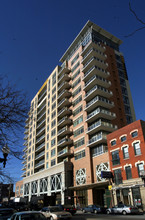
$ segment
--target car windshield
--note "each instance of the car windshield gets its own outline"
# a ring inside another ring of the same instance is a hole
[[[21,216],[21,220],[46,220],[45,216],[40,213],[30,213],[28,214],[24,214]]]
[[[57,212],[62,211],[62,209],[58,207],[52,207],[51,209],[50,207],[50,212]]]

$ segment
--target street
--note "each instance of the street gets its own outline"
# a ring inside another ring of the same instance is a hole
[[[128,220],[126,219],[130,220],[134,220],[145,219],[145,215],[124,215],[126,216],[120,215],[115,215],[99,214],[92,214],[86,213],[84,214],[80,212],[77,212],[72,218],[72,220],[91,220],[95,219],[100,220],[110,220],[108,219],[113,220],[111,219],[117,220],[121,220],[123,219]]]

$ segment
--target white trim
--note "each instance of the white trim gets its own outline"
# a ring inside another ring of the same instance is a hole
[[[135,143],[139,142],[140,145],[141,141],[139,140],[134,140],[132,143],[132,147]]]
[[[127,137],[127,134],[124,134],[120,136],[119,139],[120,139],[125,136]]]
[[[132,164],[128,164],[128,162],[125,166],[124,164],[124,169],[125,171],[125,167],[131,167],[132,169]]]
[[[121,148],[122,151],[124,147],[125,147],[129,148],[129,145],[128,144],[124,144]]]
[[[120,167],[114,168],[111,169],[114,170],[115,170],[123,168],[122,167],[121,165]]]
[[[109,151],[111,152],[121,149],[119,147],[117,148]]]
[[[117,139],[115,138],[111,140],[110,141],[110,145],[112,141],[117,141]]]
[[[137,167],[137,165],[142,163],[144,166],[144,161],[139,161],[141,160],[137,161],[135,164],[135,167]]]

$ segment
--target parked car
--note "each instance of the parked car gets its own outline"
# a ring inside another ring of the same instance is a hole
[[[76,212],[76,208],[72,205],[64,205],[63,210],[64,208],[64,211],[70,212],[73,216]]]
[[[133,206],[129,206],[122,204],[120,204],[120,205],[112,207],[113,208],[109,208],[106,210],[107,214],[124,214],[122,215],[131,214],[139,214],[139,211],[137,207]]]
[[[22,212],[17,212],[14,214],[9,218],[6,220],[18,220],[16,219],[23,220],[47,220],[47,218],[41,213],[37,211],[26,211]]]
[[[98,213],[106,213],[106,208],[102,207],[98,205],[89,205],[83,208],[82,209],[83,213],[85,213],[89,212],[97,214]]]
[[[71,219],[72,216],[71,213],[65,211],[61,209],[57,206],[49,206],[51,207],[46,207],[42,208],[41,213],[45,215],[45,217],[49,218],[50,220],[54,220],[58,219],[56,220],[65,219]]]
[[[13,213],[17,212],[13,209],[11,208],[0,208],[0,220],[6,220],[13,215]]]

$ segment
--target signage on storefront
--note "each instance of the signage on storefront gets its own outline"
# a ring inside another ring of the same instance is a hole
[[[113,177],[113,175],[111,171],[101,171],[101,178],[108,178],[108,179]]]
[[[111,190],[112,190],[112,185],[108,185],[108,189]]]

